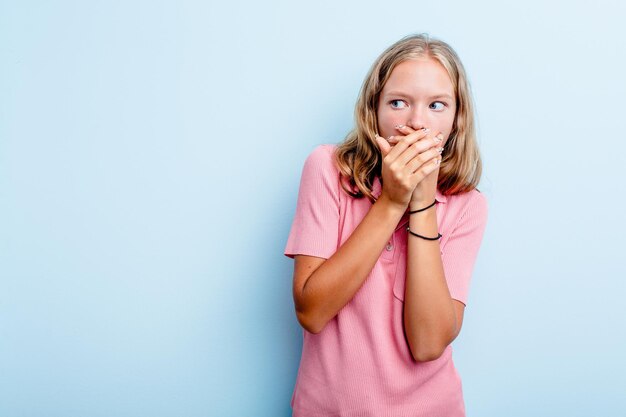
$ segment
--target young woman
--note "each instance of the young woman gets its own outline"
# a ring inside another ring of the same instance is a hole
[[[456,53],[446,43],[423,34],[405,37],[387,49],[373,65],[363,85],[356,108],[356,127],[340,145],[320,145],[308,156],[303,169],[295,216],[284,254],[294,259],[293,295],[297,319],[304,329],[303,351],[291,404],[296,417],[321,416],[437,416],[455,417],[466,415],[460,377],[453,363],[451,343],[461,330],[472,272],[487,221],[487,201],[477,189],[481,173],[481,162],[475,136],[473,107],[466,73]]]

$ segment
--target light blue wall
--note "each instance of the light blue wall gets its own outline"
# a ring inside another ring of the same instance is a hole
[[[339,142],[351,127],[354,101],[369,65],[385,47],[408,33],[425,32],[450,42],[464,61],[474,92],[485,171],[481,188],[490,201],[490,218],[474,276],[463,329],[455,344],[455,361],[463,380],[468,416],[624,416],[626,409],[624,214],[625,134],[623,129],[626,62],[626,9],[623,2],[545,2],[533,0],[506,7],[502,2],[330,2],[157,2],[1,1],[0,6],[0,416],[287,416],[302,345],[291,297],[291,261],[282,255],[294,210],[301,167],[306,156],[317,144]]]

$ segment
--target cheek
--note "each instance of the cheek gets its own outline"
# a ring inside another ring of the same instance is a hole
[[[386,137],[390,135],[398,134],[394,126],[406,123],[406,121],[396,112],[382,110],[382,111],[377,112],[377,118],[380,134]]]
[[[446,138],[452,133],[452,131],[454,121],[454,117],[449,117],[444,120],[441,120],[438,127],[439,131],[443,131]]]

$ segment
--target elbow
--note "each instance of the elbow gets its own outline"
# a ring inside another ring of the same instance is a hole
[[[412,358],[417,362],[428,362],[438,359],[442,356],[453,339],[445,334],[435,333],[426,333],[422,331],[411,334],[407,333],[407,340]]]
[[[417,348],[412,348],[410,349],[413,359],[417,362],[427,362],[435,360],[441,357],[447,346],[424,346]]]
[[[314,320],[308,315],[303,312],[297,311],[296,313],[298,321],[302,328],[309,332],[313,334],[318,334],[324,329],[324,324]]]
[[[420,351],[413,354],[412,355],[413,359],[417,362],[427,362],[432,361],[437,359],[442,356],[443,351],[426,351],[422,352]]]

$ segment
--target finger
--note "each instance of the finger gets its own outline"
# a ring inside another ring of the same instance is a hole
[[[428,151],[433,151],[435,156],[441,154],[443,151],[443,147],[440,146],[439,142],[434,140],[431,138],[422,138],[408,147],[400,156],[396,159],[397,163],[405,165],[407,164],[419,155],[420,155]],[[424,162],[430,158],[426,158],[423,162]]]
[[[401,133],[401,135],[397,136],[390,136],[388,140],[392,145],[394,145],[398,143],[401,138],[405,135],[407,135],[414,132],[415,130],[405,125],[395,125],[394,127],[397,131]],[[425,132],[427,132],[426,129]]]
[[[421,153],[428,149],[425,147],[423,141],[418,141],[408,146],[403,153],[399,155],[393,162],[399,165],[399,166],[404,167],[412,160],[417,157]]]
[[[440,166],[440,158],[435,158],[437,159],[432,160],[427,163],[422,165],[416,172],[410,175],[410,179],[412,186],[416,187],[419,183],[423,181],[427,176],[434,172],[438,170]]]
[[[381,151],[383,158],[389,153],[391,149],[391,145],[383,138],[377,134],[376,133],[375,139]]]
[[[405,135],[413,132],[417,130],[405,125],[400,124],[394,126],[396,130],[397,130]],[[423,130],[427,133],[429,129],[425,127],[421,129],[418,130]]]
[[[397,143],[395,145],[389,153],[389,157],[390,161],[394,161],[411,145],[424,137],[428,133],[422,130],[418,130],[409,134],[406,136],[397,138],[396,136],[391,136],[389,139],[390,143],[397,139]]]
[[[395,161],[402,166],[407,164],[418,155],[430,149],[435,149],[440,155],[442,151],[441,143],[443,139],[443,135],[440,132],[436,137],[432,137],[428,134],[409,146]],[[408,127],[406,131],[418,132]],[[428,132],[428,129],[423,131]],[[421,161],[425,163],[425,160]]]
[[[404,125],[396,125],[395,127],[397,131],[407,136],[414,133],[419,132],[427,134],[430,132],[430,129],[425,127],[421,129],[416,130],[408,126]]]
[[[443,132],[439,132],[438,134],[433,136],[429,135],[430,129],[426,128],[421,129],[417,131],[408,126],[402,125],[395,125],[396,129],[401,132],[408,136],[414,132],[423,131],[427,133],[426,137],[431,137],[432,139],[433,146],[441,144],[443,142],[444,136]]]
[[[414,174],[420,171],[421,169],[430,165],[435,165],[435,168],[439,166],[442,158],[440,149],[430,149],[418,155],[412,160],[407,164],[407,168],[408,172]]]

